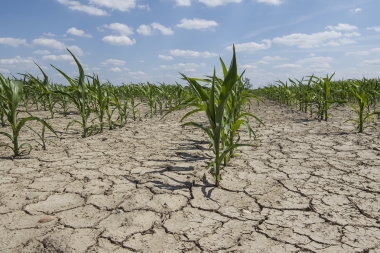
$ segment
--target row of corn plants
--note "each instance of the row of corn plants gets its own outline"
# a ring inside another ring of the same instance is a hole
[[[129,118],[135,121],[141,118],[139,108],[143,103],[149,107],[149,111],[146,116],[151,118],[155,115],[160,115],[178,105],[188,98],[192,92],[189,87],[183,87],[179,84],[169,85],[163,83],[157,86],[150,83],[144,84],[124,84],[120,86],[115,86],[108,82],[102,83],[97,75],[86,75],[79,61],[69,49],[68,51],[76,62],[78,73],[76,77],[71,77],[57,67],[52,65],[67,81],[68,85],[62,85],[53,83],[40,66],[36,64],[42,74],[42,79],[29,73],[20,74],[23,78],[19,80],[16,78],[8,79],[1,76],[0,95],[0,126],[4,128],[8,125],[12,127],[12,134],[5,132],[0,132],[11,140],[12,145],[4,145],[14,150],[14,156],[29,153],[32,147],[29,143],[18,145],[18,139],[20,130],[27,121],[34,120],[41,122],[43,126],[41,132],[31,129],[41,139],[40,144],[45,150],[46,146],[45,132],[47,128],[56,134],[50,125],[43,119],[31,116],[34,109],[48,111],[52,120],[58,111],[66,117],[73,112],[80,115],[80,120],[75,119],[67,122],[66,131],[74,124],[81,126],[83,138],[103,131],[106,126],[110,129],[125,126]],[[30,116],[23,119],[16,118],[21,110]]]
[[[380,115],[378,104],[380,100],[380,79],[368,79],[364,78],[360,80],[354,79],[332,81],[334,74],[323,77],[318,77],[314,75],[302,78],[301,80],[293,79],[289,79],[286,81],[278,81],[274,84],[269,85],[265,87],[254,90],[253,93],[259,96],[290,106],[296,107],[305,113],[309,113],[311,116],[316,115],[319,119],[327,121],[330,115],[329,111],[332,105],[347,105],[351,107],[355,113],[356,117],[347,120],[355,123],[357,127],[358,132],[361,133],[367,128],[375,128],[375,126],[368,124],[375,119],[374,115]]]

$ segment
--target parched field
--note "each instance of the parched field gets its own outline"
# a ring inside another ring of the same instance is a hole
[[[12,150],[0,148],[0,252],[115,252],[351,252],[380,252],[380,142],[379,131],[369,129],[363,134],[356,134],[353,124],[344,122],[352,112],[346,107],[334,107],[328,122],[319,121],[290,108],[267,102],[267,106],[256,107],[253,112],[266,124],[266,128],[253,123],[258,139],[258,147],[240,147],[240,157],[234,158],[222,172],[223,179],[219,188],[213,187],[214,179],[205,169],[212,157],[206,137],[197,128],[180,128],[179,119],[186,113],[178,110],[160,121],[158,116],[138,122],[129,122],[125,127],[84,138],[80,137],[79,128],[70,128],[67,134],[64,130],[69,120],[56,113],[56,118],[48,121],[59,133],[60,139],[52,139],[57,145],[49,144],[46,151],[34,149],[30,155],[11,161]],[[25,127],[22,139],[35,145],[33,133]],[[37,116],[48,117],[48,113],[32,112]],[[2,135],[0,142],[7,141]]]

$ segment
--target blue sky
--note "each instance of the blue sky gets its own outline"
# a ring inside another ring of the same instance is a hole
[[[297,78],[313,74],[323,76],[336,72],[335,78],[345,78],[380,77],[380,1],[375,0],[153,0],[13,0],[2,2],[2,15],[0,15],[0,73],[6,76],[27,72],[36,75],[41,75],[34,62],[41,66],[54,82],[67,84],[57,71],[52,68],[50,63],[72,76],[78,75],[76,67],[65,48],[69,48],[80,60],[87,74],[97,73],[102,81],[109,80],[112,84],[151,82],[158,84],[164,82],[169,84],[177,82],[185,84],[181,79],[180,72],[192,77],[201,77],[212,74],[214,66],[221,77],[219,55],[229,65],[232,54],[232,43],[236,46],[238,64],[240,71],[246,70],[244,77],[250,78],[254,87],[262,86],[280,79]]]

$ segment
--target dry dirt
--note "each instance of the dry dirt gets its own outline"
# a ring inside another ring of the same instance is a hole
[[[49,144],[46,151],[36,148],[30,155],[11,160],[11,150],[0,149],[0,252],[44,253],[57,252],[300,252],[380,252],[380,140],[378,131],[368,129],[366,134],[357,134],[352,123],[344,121],[352,114],[348,108],[339,107],[331,109],[332,115],[328,122],[321,122],[293,109],[268,102],[267,106],[256,108],[252,111],[264,121],[266,128],[254,123],[258,139],[258,148],[245,147],[240,149],[240,157],[234,158],[222,172],[223,179],[219,188],[212,187],[213,178],[205,169],[212,156],[206,137],[199,129],[179,127],[179,119],[185,113],[181,111],[172,114],[160,121],[158,117],[128,123],[126,127],[109,131],[86,138],[81,138],[76,125],[66,133],[63,129],[74,115],[65,118],[56,113],[56,119],[48,120],[59,133],[60,139],[52,138],[57,145]],[[25,127],[22,138],[36,145],[32,132]],[[38,116],[48,117],[48,113],[32,112]],[[7,141],[2,135],[0,142]],[[206,120],[199,116],[197,120]]]

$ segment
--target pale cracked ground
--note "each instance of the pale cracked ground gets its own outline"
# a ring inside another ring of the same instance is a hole
[[[224,172],[220,188],[213,188],[213,178],[204,169],[212,156],[205,137],[198,129],[180,127],[178,121],[183,112],[177,112],[160,121],[158,117],[137,122],[129,122],[125,128],[113,130],[84,139],[80,138],[75,128],[66,133],[62,130],[69,121],[57,114],[55,119],[48,121],[60,132],[61,140],[56,140],[57,146],[49,145],[47,151],[35,150],[28,156],[13,161],[7,158],[11,155],[10,150],[0,149],[0,252],[52,252],[289,252],[380,252],[380,151],[379,131],[368,130],[368,134],[355,134],[352,123],[344,123],[350,113],[348,108],[333,108],[330,122],[320,122],[300,112],[268,102],[268,107],[262,106],[253,110],[266,124],[266,129],[254,123],[260,145],[256,148],[241,148],[241,156],[233,159]],[[25,130],[24,139],[32,139],[32,133]]]

